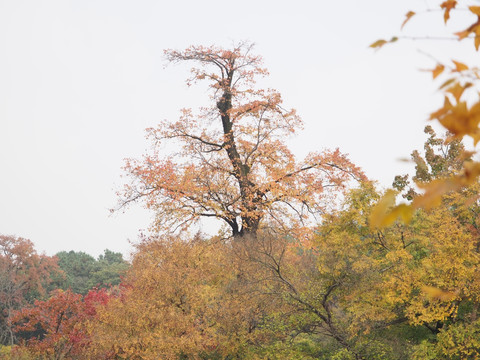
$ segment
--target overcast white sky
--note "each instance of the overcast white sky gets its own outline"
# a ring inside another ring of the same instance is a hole
[[[282,92],[287,106],[296,108],[305,122],[305,129],[290,143],[299,157],[312,150],[338,147],[364,169],[368,176],[388,187],[396,174],[403,173],[411,166],[397,161],[423,145],[425,120],[440,100],[429,74],[417,70],[434,67],[432,60],[416,51],[419,47],[445,60],[449,55],[449,43],[400,42],[375,53],[367,46],[375,40],[397,34],[406,12],[428,3],[420,0],[344,0],[340,1],[310,0],[176,1],[130,0],[0,0],[0,232],[32,239],[38,251],[51,255],[62,250],[81,250],[97,256],[106,248],[128,254],[131,248],[127,239],[136,240],[139,230],[149,227],[150,215],[139,207],[111,217],[108,210],[116,204],[116,192],[124,182],[120,177],[124,157],[139,157],[149,146],[144,137],[144,129],[163,119],[176,119],[180,108],[202,105],[205,95],[183,84],[189,66],[164,66],[163,52],[165,48],[181,49],[191,45],[230,45],[233,41],[248,40],[256,43],[256,52],[262,55],[271,74],[266,84]],[[413,19],[405,33],[427,33],[424,22]],[[431,18],[432,26],[441,25],[441,15]]]

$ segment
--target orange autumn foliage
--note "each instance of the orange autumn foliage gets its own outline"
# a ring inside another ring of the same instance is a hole
[[[10,319],[14,311],[19,309],[35,298],[46,294],[46,289],[51,281],[50,274],[58,274],[61,272],[57,265],[56,258],[37,253],[34,248],[33,244],[30,240],[13,236],[0,235],[0,344],[13,344],[16,340],[10,324]]]
[[[173,238],[157,239],[146,239],[138,246],[133,262],[118,297],[112,298],[106,306],[97,308],[97,316],[89,325],[93,355],[109,353],[116,358],[141,359],[177,359],[182,356],[189,359],[200,359],[204,356],[225,356],[229,354],[242,354],[248,344],[265,342],[268,337],[268,331],[257,331],[265,316],[275,310],[281,302],[252,286],[248,279],[251,275],[251,263],[240,261],[232,246],[218,239],[205,240],[198,236],[189,242]]]
[[[139,199],[157,214],[153,228],[157,231],[171,233],[184,229],[203,218],[214,218],[224,223],[235,237],[256,233],[263,223],[300,229],[324,212],[335,199],[335,191],[342,191],[351,179],[365,179],[363,173],[338,150],[310,154],[302,161],[297,161],[284,142],[301,127],[303,123],[294,110],[288,110],[283,107],[281,95],[275,90],[256,89],[255,80],[268,74],[262,66],[262,58],[252,54],[252,45],[242,43],[230,50],[217,47],[193,46],[183,51],[167,50],[166,55],[170,62],[193,62],[192,76],[187,83],[207,82],[213,103],[196,113],[189,109],[183,109],[180,119],[176,122],[166,121],[147,131],[153,143],[153,151],[141,160],[127,160],[125,168],[132,181],[126,188],[121,201],[121,207]],[[178,151],[167,154],[161,152],[161,145],[175,146]]]

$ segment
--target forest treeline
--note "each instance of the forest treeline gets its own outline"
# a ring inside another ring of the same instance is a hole
[[[479,263],[480,259],[479,222],[480,204],[471,200],[479,190],[479,183],[444,195],[441,205],[429,210],[418,210],[409,224],[397,222],[383,229],[372,229],[369,220],[382,193],[370,182],[363,182],[346,192],[340,209],[324,215],[322,224],[316,227],[311,237],[303,242],[277,228],[262,227],[255,235],[236,240],[220,236],[208,237],[204,235],[144,238],[136,245],[131,264],[127,264],[120,254],[107,251],[97,259],[80,252],[62,252],[51,258],[36,254],[30,241],[19,238],[2,236],[2,279],[11,282],[1,287],[2,304],[11,304],[10,317],[1,319],[4,333],[2,351],[6,359],[343,359],[472,359],[480,354],[480,321],[478,314],[480,303]],[[428,127],[424,151],[413,151],[412,156],[416,162],[415,181],[431,181],[458,172],[464,162],[462,142],[452,141],[447,144]],[[397,176],[393,184],[404,198],[414,198],[416,193],[407,176]],[[11,268],[4,268],[9,258]]]
[[[123,254],[106,250],[96,259],[90,255],[83,252],[67,251],[60,252],[53,256],[38,254],[30,240],[15,236],[0,235],[0,344],[4,346],[10,346],[32,336],[29,332],[16,331],[12,324],[13,314],[36,306],[47,299],[55,293],[66,293],[77,294],[80,298],[90,292],[101,291],[120,285],[121,278],[129,267],[129,263],[123,259]],[[34,333],[36,337],[43,333],[39,326]]]
[[[120,255],[107,250],[97,260],[84,253],[60,252],[55,258],[37,254],[29,240],[1,235],[0,272],[1,339],[0,356],[9,360],[84,359],[168,359],[175,360],[292,359],[377,360],[480,359],[480,212],[479,189],[480,164],[474,151],[466,151],[462,141],[467,136],[476,144],[480,139],[480,102],[478,88],[480,69],[455,60],[448,64],[437,62],[430,71],[434,78],[444,78],[439,90],[444,94],[444,104],[430,115],[447,131],[439,136],[430,125],[425,127],[425,147],[411,152],[412,176],[398,174],[389,190],[381,189],[339,149],[311,153],[298,160],[285,143],[303,124],[294,109],[286,109],[277,90],[258,88],[255,81],[269,74],[249,43],[241,42],[230,48],[193,46],[181,51],[165,50],[168,62],[192,65],[188,85],[206,86],[207,105],[197,110],[183,109],[177,122],[165,121],[147,131],[152,150],[140,159],[127,159],[124,169],[129,181],[119,196],[118,210],[138,202],[156,214],[148,233],[137,241],[129,264]],[[480,44],[480,8],[466,1],[445,0],[422,14],[441,14],[446,25],[455,11],[470,15],[466,29],[452,32],[454,41],[472,41],[477,51]],[[218,233],[212,237],[195,231],[195,226],[204,218],[218,220]],[[403,24],[421,19],[422,12],[409,11]],[[379,40],[372,44],[375,49],[403,39],[397,35],[389,41]]]

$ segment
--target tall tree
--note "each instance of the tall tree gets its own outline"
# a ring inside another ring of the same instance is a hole
[[[148,208],[155,210],[157,214],[154,226],[157,230],[171,232],[186,228],[200,219],[206,217],[219,219],[228,225],[234,238],[256,233],[263,222],[299,229],[308,220],[323,213],[332,199],[332,192],[328,188],[343,189],[351,178],[365,178],[361,171],[337,150],[311,154],[299,163],[285,144],[285,140],[303,125],[295,110],[283,109],[281,95],[275,90],[256,89],[255,84],[256,78],[268,75],[267,70],[263,68],[261,57],[251,54],[252,45],[241,43],[231,49],[213,47],[193,46],[183,51],[166,50],[166,57],[171,62],[193,62],[192,76],[187,83],[206,81],[211,95],[212,103],[195,115],[190,109],[183,109],[180,119],[175,122],[163,122],[156,128],[148,129],[149,138],[153,139],[154,152],[140,160],[128,160],[125,167],[132,180],[123,194],[121,206],[142,198]],[[161,153],[160,146],[172,141],[179,146],[178,151],[167,156]]]

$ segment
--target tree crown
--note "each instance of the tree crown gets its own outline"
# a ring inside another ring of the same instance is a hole
[[[280,226],[299,227],[312,217],[322,214],[331,198],[332,193],[325,190],[331,186],[341,190],[351,178],[364,178],[363,173],[337,150],[310,154],[303,162],[298,162],[285,144],[284,140],[302,126],[302,122],[294,110],[283,109],[281,95],[275,90],[256,89],[255,81],[258,77],[267,75],[260,56],[251,55],[252,45],[242,42],[230,50],[214,47],[193,46],[183,51],[167,50],[166,57],[172,63],[190,61],[195,63],[188,84],[203,81],[207,82],[212,94],[212,104],[196,114],[190,109],[183,109],[179,120],[175,122],[163,121],[158,127],[147,129],[155,150],[141,160],[127,160],[125,168],[132,179],[123,196],[122,205],[143,198],[147,206],[157,212],[154,229],[169,232],[186,228],[203,217],[211,217],[221,220],[229,226],[233,235],[255,234],[262,222],[273,222]],[[180,151],[166,156],[160,153],[159,146],[172,141],[180,145]]]

